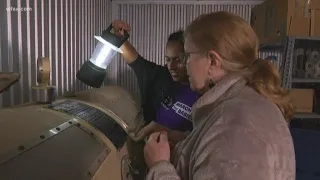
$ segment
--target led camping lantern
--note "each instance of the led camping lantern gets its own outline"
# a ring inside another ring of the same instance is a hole
[[[124,36],[120,37],[116,35],[113,32],[112,23],[107,29],[102,32],[101,36],[94,36],[98,41],[98,42],[90,59],[84,63],[80,69],[77,73],[77,78],[82,82],[92,87],[98,88],[102,85],[106,75],[106,70],[112,59],[117,53],[122,53],[120,47],[130,36],[127,31],[124,31]]]

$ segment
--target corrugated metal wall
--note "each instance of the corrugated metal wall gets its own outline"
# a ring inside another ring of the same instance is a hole
[[[19,83],[15,84],[10,90],[0,95],[0,107],[5,107],[28,102],[36,96],[31,90],[31,86],[36,85],[36,59],[40,56],[46,56],[50,58],[52,70],[51,79],[52,85],[56,85],[58,95],[62,95],[66,91],[74,90],[79,91],[87,89],[84,85],[76,81],[76,72],[82,63],[89,58],[95,45],[93,34],[98,34],[109,25],[112,16],[111,9],[111,2],[107,0],[1,0],[0,5],[1,9],[0,14],[0,37],[1,41],[0,48],[0,71],[10,71],[19,72],[21,76]],[[21,11],[14,8],[26,8]],[[116,77],[109,76],[112,80]],[[9,7],[11,10],[4,10]]]
[[[236,13],[249,21],[251,8],[262,1],[183,1],[179,2],[173,1],[113,1],[112,3],[108,0],[1,0],[0,5],[3,10],[7,7],[20,8],[30,8],[23,11],[0,11],[0,71],[12,71],[21,73],[21,80],[8,91],[0,94],[0,107],[4,107],[29,102],[36,96],[31,90],[32,86],[36,85],[36,59],[40,56],[48,56],[51,60],[52,66],[51,83],[56,86],[58,95],[62,95],[65,91],[81,91],[89,88],[78,82],[75,75],[81,64],[89,58],[95,45],[93,34],[98,34],[110,24],[111,20],[120,19],[129,23],[132,27],[130,40],[141,54],[148,59],[159,64],[165,64],[163,57],[166,40],[169,34],[181,28],[185,28],[187,24],[202,13],[225,10]],[[135,75],[119,56],[112,61],[107,70],[107,84],[117,84],[124,87],[133,93],[138,95],[138,89]],[[266,53],[261,56],[271,55],[275,53]]]
[[[251,9],[254,5],[261,3],[261,1],[230,1],[226,2],[218,1],[202,1],[192,2],[188,1],[177,4],[168,1],[158,2],[142,2],[136,3],[128,1],[119,1],[114,2],[113,10],[116,10],[119,19],[123,20],[129,23],[132,29],[130,34],[131,34],[130,40],[136,48],[140,54],[149,60],[157,63],[158,64],[165,64],[164,59],[164,47],[169,34],[177,30],[185,28],[187,24],[201,14],[217,11],[227,11],[232,12],[241,16],[249,22],[250,19]],[[135,76],[132,70],[125,63],[120,57],[117,61],[119,70],[118,79],[118,84],[128,89],[133,93],[138,94],[138,88]],[[260,56],[264,57],[273,54],[269,52]]]

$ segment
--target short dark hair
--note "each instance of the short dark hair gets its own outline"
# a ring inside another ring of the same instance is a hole
[[[184,31],[182,30],[178,30],[180,31],[177,31],[169,35],[168,42],[172,42],[174,41],[182,44],[183,47],[184,43]]]

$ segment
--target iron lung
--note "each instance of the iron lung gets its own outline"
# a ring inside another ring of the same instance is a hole
[[[128,152],[125,143],[129,135],[134,139],[134,135],[144,126],[140,105],[128,92],[121,88],[116,86],[108,86],[102,88],[76,93],[74,97],[60,98],[49,104],[43,104],[31,103],[9,108],[0,109],[0,173],[1,179],[8,180],[80,180],[84,179],[101,180],[120,180],[129,179]]]

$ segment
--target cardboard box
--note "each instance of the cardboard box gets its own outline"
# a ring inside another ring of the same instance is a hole
[[[310,32],[310,36],[320,37],[320,10],[311,10],[311,23]]]
[[[281,39],[287,36],[310,36],[310,26],[311,22],[310,11],[309,7],[308,0],[267,0],[252,9],[251,20],[251,25],[255,31],[260,40],[260,43],[264,43],[277,42]]]
[[[308,1],[310,9],[320,9],[320,0],[310,0]]]
[[[311,21],[310,36],[315,36],[320,37],[320,0],[311,0],[309,6],[309,7],[311,11]]]
[[[295,88],[291,89],[289,95],[293,104],[295,108],[295,111],[299,113],[312,113],[313,111],[314,96],[315,94],[314,89],[293,89]]]

